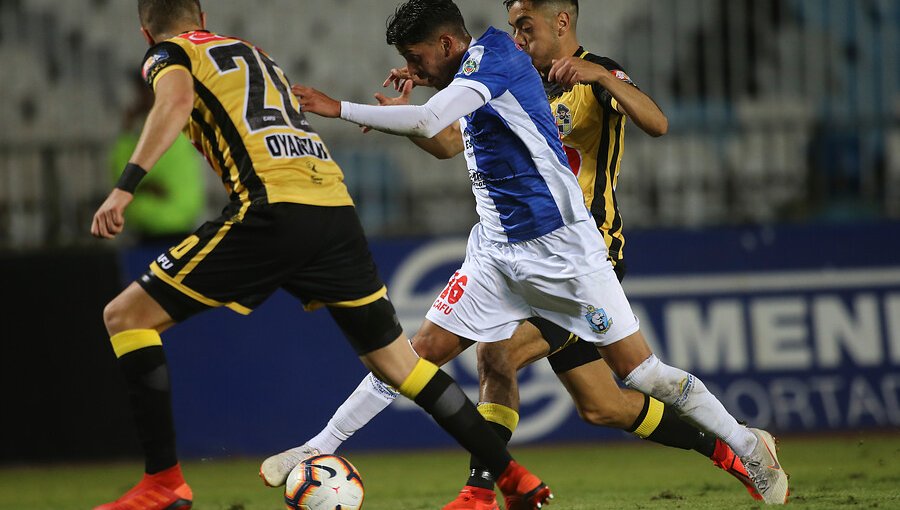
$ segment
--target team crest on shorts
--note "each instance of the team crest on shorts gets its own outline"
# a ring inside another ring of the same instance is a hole
[[[472,57],[465,61],[462,68],[463,73],[467,76],[471,75],[478,70],[479,66],[479,62],[476,58]]]
[[[591,328],[595,333],[604,334],[609,330],[613,323],[613,320],[607,314],[603,308],[596,308],[589,305],[587,308],[587,312],[584,316]]]

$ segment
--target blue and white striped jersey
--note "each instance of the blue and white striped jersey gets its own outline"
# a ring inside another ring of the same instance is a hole
[[[472,42],[453,83],[477,90],[488,103],[460,120],[465,144],[465,153],[480,220],[489,239],[499,242],[519,242],[537,238],[565,225],[590,218],[576,177],[570,169],[540,76],[534,68],[528,55],[518,47],[506,33],[490,27],[482,37]]]

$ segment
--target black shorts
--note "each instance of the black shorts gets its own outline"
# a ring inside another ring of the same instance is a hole
[[[595,344],[583,340],[552,322],[538,318],[528,320],[540,330],[543,337],[550,345],[550,354],[547,359],[555,373],[560,374],[598,360],[602,358]],[[619,259],[614,266],[614,270],[620,282],[624,279],[627,268],[624,260]]]
[[[243,212],[238,204],[229,205],[219,218],[204,224],[191,236],[159,256],[138,282],[175,321],[182,321],[199,312],[215,307],[223,306],[247,315],[280,287],[302,301],[308,311],[320,307],[354,308],[368,305],[385,296],[387,291],[379,276],[354,207],[326,207],[287,203],[252,205]]]

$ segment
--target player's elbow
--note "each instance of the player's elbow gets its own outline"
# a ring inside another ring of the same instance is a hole
[[[431,139],[441,133],[446,126],[441,126],[441,121],[440,116],[427,105],[424,105],[418,108],[419,117],[413,129],[414,131],[413,136],[416,136]]]
[[[653,122],[645,128],[645,132],[652,137],[657,138],[663,136],[667,134],[669,126],[667,117],[661,114],[658,118],[654,119],[654,122]]]
[[[430,122],[424,118],[416,124],[411,135],[423,138],[431,139],[438,135],[442,129],[438,129],[434,122]]]

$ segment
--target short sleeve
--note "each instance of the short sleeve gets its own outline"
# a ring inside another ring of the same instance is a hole
[[[604,67],[618,79],[638,88],[625,71],[618,63],[611,59],[604,57],[599,57],[592,54],[587,54],[584,59]],[[593,84],[592,89],[597,100],[601,104],[606,108],[617,112],[617,102],[607,90],[597,84]]]
[[[487,102],[505,93],[509,86],[509,76],[508,72],[509,66],[505,64],[495,52],[482,46],[472,46],[464,57],[461,67],[454,79],[454,83],[472,88],[479,92]]]
[[[189,57],[183,48],[176,44],[168,41],[156,45],[151,48],[145,56],[142,68],[142,76],[151,88],[155,89],[155,84],[158,79],[170,71],[180,67],[185,69],[191,71],[192,65]]]

